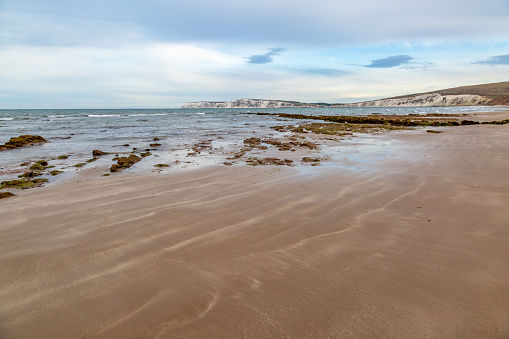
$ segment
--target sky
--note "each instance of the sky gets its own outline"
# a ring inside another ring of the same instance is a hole
[[[338,103],[355,102],[474,84],[509,81],[509,0],[429,0],[425,1],[391,0],[313,0],[171,0],[0,0],[0,108],[176,108],[188,101],[225,101],[246,98]]]

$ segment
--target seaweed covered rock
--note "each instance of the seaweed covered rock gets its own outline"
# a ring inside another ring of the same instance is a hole
[[[0,184],[0,189],[7,188],[11,188],[24,189],[42,186],[43,183],[48,182],[48,179],[47,179],[37,178],[39,179],[27,180],[22,180],[2,181]]]
[[[32,145],[43,143],[48,141],[47,140],[40,136],[36,135],[21,135],[17,137],[11,137],[11,139],[3,145],[0,145],[0,150],[5,150],[17,148]]]
[[[118,158],[117,162],[118,163],[111,166],[110,169],[111,172],[117,172],[130,167],[141,160],[141,158],[133,154],[132,154],[128,156],[130,157],[122,157]]]
[[[249,159],[245,162],[249,165],[255,166],[264,165],[285,165],[290,166],[293,162],[292,160],[288,159],[281,159],[273,157],[269,157],[265,158],[257,158]]]
[[[92,153],[93,157],[95,158],[95,157],[104,155],[109,154],[100,150],[93,150]]]
[[[0,199],[11,197],[16,195],[12,194],[14,193],[9,192],[0,192]]]
[[[38,171],[42,171],[46,169],[48,165],[48,162],[44,160],[40,160],[38,161],[30,167],[31,170]]]

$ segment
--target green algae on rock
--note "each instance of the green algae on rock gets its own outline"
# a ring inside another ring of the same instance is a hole
[[[38,161],[30,167],[31,170],[38,171],[42,171],[46,169],[48,165],[48,162],[44,160],[40,160]]]
[[[2,181],[0,184],[0,189],[7,188],[11,188],[24,189],[42,186],[43,183],[48,182],[48,179],[47,179],[37,178],[39,179],[27,180],[22,180]]]
[[[141,160],[141,158],[133,154],[132,154],[128,156],[130,157],[122,157],[118,158],[117,162],[118,163],[111,166],[110,169],[111,172],[116,172],[121,171],[130,167]]]
[[[12,194],[14,193],[9,192],[0,192],[0,199],[11,197],[16,195]]]
[[[21,135],[17,137],[11,137],[11,139],[3,145],[0,145],[0,150],[5,150],[17,148],[32,145],[43,143],[48,141],[47,140],[40,136],[36,135]]]

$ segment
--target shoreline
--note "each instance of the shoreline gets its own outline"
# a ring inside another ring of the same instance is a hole
[[[215,166],[176,173],[124,173],[102,178],[80,170],[80,177],[32,190],[0,202],[0,337],[29,338],[190,337],[499,337],[509,336],[509,267],[508,258],[509,190],[509,125],[478,125],[435,128],[442,133],[400,131],[359,136],[352,141],[337,143],[338,150],[352,166]],[[495,120],[509,112],[487,113]]]

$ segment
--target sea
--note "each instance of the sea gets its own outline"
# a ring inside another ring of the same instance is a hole
[[[50,142],[39,145],[11,150],[0,151],[0,180],[15,179],[13,174],[20,171],[21,164],[50,158],[54,167],[69,172],[77,170],[72,164],[82,163],[92,158],[92,150],[98,150],[122,156],[131,153],[134,148],[141,150],[150,149],[151,142],[162,144],[151,151],[154,156],[135,168],[150,168],[156,163],[163,163],[182,158],[195,144],[205,140],[212,140],[214,148],[226,148],[230,145],[239,144],[245,138],[272,132],[270,126],[293,124],[298,122],[291,119],[283,119],[275,116],[259,115],[253,114],[258,112],[269,113],[283,113],[317,115],[411,114],[484,112],[500,110],[495,107],[462,106],[460,107],[370,107],[356,108],[338,107],[318,108],[212,109],[0,109],[0,144],[4,144],[12,137],[26,134],[42,136]],[[64,155],[68,157],[65,161],[57,158]],[[215,160],[208,158],[209,163]]]

